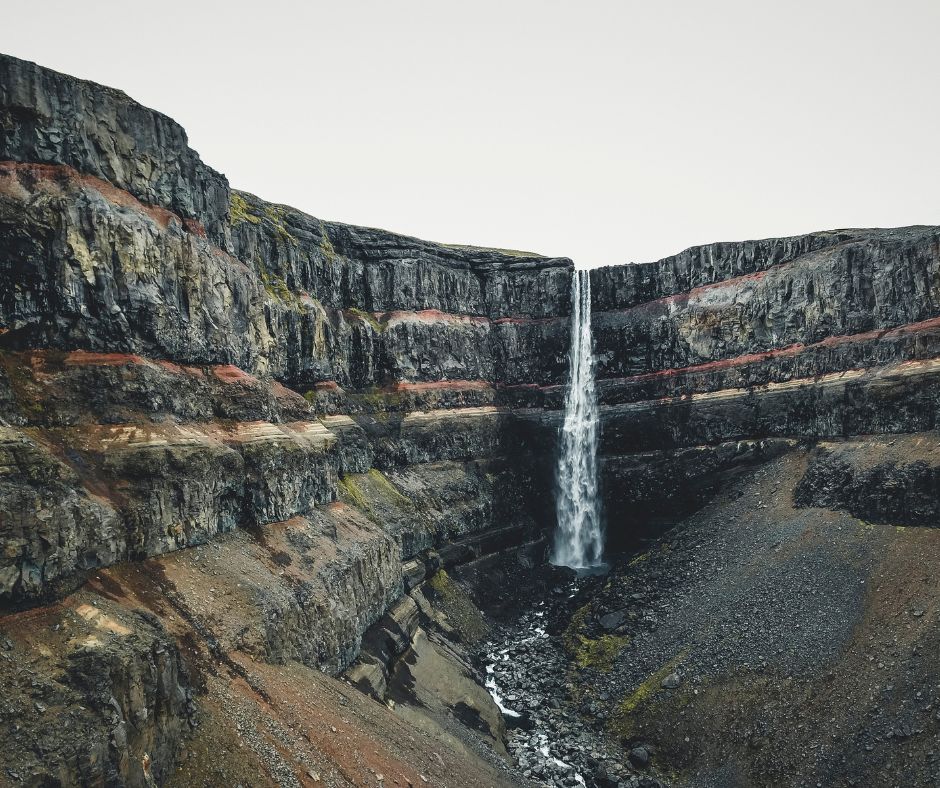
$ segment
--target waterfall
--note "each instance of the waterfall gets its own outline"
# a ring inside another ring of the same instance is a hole
[[[572,279],[572,316],[569,358],[569,385],[566,393],[564,423],[561,436],[557,475],[557,492],[556,497],[557,527],[551,563],[580,569],[602,566],[603,541],[597,483],[598,408],[594,376],[594,359],[592,346],[590,277],[588,271],[574,271]]]

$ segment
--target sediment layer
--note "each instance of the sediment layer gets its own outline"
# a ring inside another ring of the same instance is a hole
[[[272,783],[307,784],[327,769],[338,784],[362,782],[364,771],[319,734],[302,740],[288,730],[324,698],[345,698],[358,715],[342,734],[373,752],[369,731],[390,730],[371,767],[413,782],[422,775],[463,774],[466,785],[512,782],[513,777],[450,735],[458,715],[446,704],[422,719],[429,742],[444,736],[440,766],[419,759],[392,710],[358,705],[334,677],[351,668],[371,693],[387,700],[410,660],[445,671],[460,688],[473,672],[437,635],[458,629],[433,600],[462,604],[444,576],[480,579],[499,562],[541,563],[553,525],[554,455],[568,365],[571,260],[518,252],[447,245],[326,221],[230,188],[225,178],[201,162],[178,124],[115,91],[0,55],[0,609],[9,644],[0,677],[15,709],[31,722],[0,735],[15,781],[73,784],[171,782],[213,767],[187,753],[238,748],[225,779],[256,773]],[[850,448],[858,437],[936,430],[940,360],[940,229],[916,228],[853,230],[695,248],[660,262],[592,271],[593,325],[601,410],[601,470],[609,539],[614,547],[660,530],[708,502],[728,479],[807,442],[822,441],[800,492],[807,504],[863,509],[875,519],[931,525],[933,468],[894,457],[872,470]],[[500,728],[485,696],[473,698],[489,744],[499,749]],[[904,489],[897,497],[848,495],[885,480]],[[394,655],[381,655],[376,633],[401,629]],[[42,735],[40,720],[70,720]],[[34,664],[29,681],[9,666]]]

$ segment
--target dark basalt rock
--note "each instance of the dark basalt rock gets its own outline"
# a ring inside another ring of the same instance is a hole
[[[924,433],[913,436],[905,435],[824,444],[817,449],[804,476],[794,492],[794,500],[798,506],[813,506],[847,511],[857,517],[871,522],[913,526],[940,527],[940,457],[937,452],[940,436],[936,433]]]
[[[165,782],[170,776],[180,742],[197,721],[189,674],[176,645],[159,623],[146,614],[134,613],[88,596],[78,596],[75,608],[42,610],[32,621],[32,632],[15,622],[4,630],[4,647],[0,655],[0,685],[4,700],[4,716],[10,721],[4,733],[3,781],[7,784],[145,785]],[[29,647],[29,639],[46,627],[58,631],[67,628],[83,636],[59,645],[57,652],[38,653]],[[112,630],[105,639],[95,625],[97,621],[107,621]]]
[[[603,267],[593,270],[591,276],[592,310],[596,312],[625,309],[673,295],[685,293],[696,288],[733,278],[762,271],[818,250],[833,247],[850,240],[854,237],[854,231],[833,231],[786,238],[727,243],[717,243],[689,248],[680,253],[655,262]]]
[[[571,263],[567,258],[546,258],[530,253],[433,243],[377,229],[321,221],[284,205],[273,205],[245,192],[235,192],[231,250],[242,260],[263,263],[263,275],[276,285],[283,284],[289,291],[305,291],[328,307],[379,313],[401,310],[434,310],[450,314],[503,318],[549,318],[568,313]]]
[[[358,664],[358,682],[381,698],[391,677],[406,683],[405,653],[437,660],[402,595],[406,587],[420,604],[420,585],[442,567],[474,591],[473,601],[502,609],[520,568],[543,564],[554,519],[554,466],[568,364],[571,260],[503,250],[448,245],[318,219],[234,190],[189,148],[181,126],[116,91],[0,55],[0,604],[4,613],[61,599],[88,578],[120,627],[135,621],[125,606],[140,606],[184,620],[173,636],[201,638],[213,664],[245,679],[244,661],[296,662],[335,674],[354,663],[365,635],[370,651]],[[593,327],[601,408],[600,469],[610,547],[625,550],[704,506],[733,480],[800,445],[823,441],[796,492],[799,504],[844,509],[877,522],[933,525],[940,514],[936,458],[919,443],[880,436],[935,430],[940,422],[940,228],[916,227],[893,230],[847,230],[694,248],[654,263],[592,271]],[[53,667],[66,693],[92,698],[99,719],[79,728],[92,750],[77,755],[73,738],[42,744],[64,783],[107,781],[139,785],[168,776],[190,715],[188,680],[164,631],[148,619],[139,643],[124,642]],[[635,610],[612,598],[589,624],[592,636],[620,637]],[[199,545],[211,545],[225,566],[204,577]],[[48,632],[37,648],[53,663],[67,651]],[[110,587],[119,562],[147,570],[123,575],[133,590]],[[500,725],[481,724],[480,704],[457,715],[501,737]],[[108,708],[136,720],[133,735],[114,727]],[[24,738],[0,738],[33,770]],[[95,671],[108,672],[116,688],[91,686]],[[618,773],[595,764],[598,784]],[[91,598],[87,620],[101,622]]]
[[[160,206],[200,223],[217,242],[225,236],[229,205],[229,188],[226,178],[203,163],[196,152],[189,148],[185,130],[169,117],[141,106],[121,91],[65,75],[7,55],[0,55],[0,160],[61,164],[103,179],[149,204]]]
[[[614,306],[593,314],[599,377],[629,376],[720,361],[797,345],[810,345],[831,338],[893,328],[937,317],[940,303],[940,251],[940,231],[932,227],[915,227],[892,230],[863,230],[842,232],[839,244],[772,263],[771,258],[759,258],[767,267],[759,273],[734,277],[680,295],[626,307]],[[726,245],[727,254],[733,255],[737,247]]]

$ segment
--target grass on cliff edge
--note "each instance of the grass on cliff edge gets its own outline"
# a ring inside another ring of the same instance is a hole
[[[409,510],[413,508],[412,501],[400,492],[380,471],[371,467],[366,474],[345,474],[338,479],[337,486],[340,497],[371,517],[376,513],[376,504],[384,503],[399,509]]]
[[[261,223],[261,218],[253,213],[247,201],[241,195],[234,191],[230,192],[230,220],[232,224],[244,222],[248,222],[256,225]]]
[[[471,245],[447,243],[439,243],[440,246],[451,249],[460,250],[490,252],[496,253],[511,257],[528,258],[544,259],[544,255],[528,251],[490,247],[484,247]]]
[[[460,641],[467,644],[473,644],[482,640],[487,635],[487,626],[483,615],[467,594],[448,574],[445,570],[441,569],[428,580],[426,596],[431,603],[441,611],[453,628]]]
[[[381,333],[386,329],[386,324],[380,323],[378,319],[371,313],[355,307],[351,307],[345,310],[348,313],[356,317],[361,321],[369,324],[377,333]]]

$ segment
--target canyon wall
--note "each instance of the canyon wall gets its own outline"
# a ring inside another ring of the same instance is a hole
[[[936,429],[940,405],[936,391],[940,364],[940,229],[931,226],[888,230],[844,230],[783,239],[699,247],[652,264],[597,269],[593,273],[595,347],[604,428],[601,451],[610,535],[615,541],[632,527],[656,528],[696,509],[728,474],[774,456],[796,443],[861,435],[919,432]]]
[[[365,633],[426,578],[526,544],[544,553],[552,475],[541,424],[525,415],[542,386],[564,384],[571,261],[522,253],[435,244],[382,231],[326,222],[230,189],[225,178],[202,163],[177,124],[116,91],[0,56],[0,597],[9,664],[33,664],[29,674],[0,670],[12,714],[33,718],[39,705],[76,724],[38,740],[32,726],[17,725],[3,734],[10,772],[26,782],[146,784],[171,780],[186,741],[220,727],[222,676],[247,685],[245,703],[268,703],[256,685],[268,664],[297,665],[338,676],[355,662]],[[256,767],[272,776],[285,766],[259,744]],[[476,712],[491,716],[495,708],[484,691]]]
[[[305,784],[330,746],[291,738],[292,702],[344,692],[321,675],[347,675],[380,697],[402,654],[429,653],[421,631],[437,620],[421,589],[448,588],[446,577],[491,578],[489,593],[506,595],[494,562],[510,554],[529,564],[542,561],[553,522],[553,459],[567,372],[572,261],[517,252],[431,243],[378,230],[333,223],[236,191],[190,149],[181,126],[116,91],[0,55],[0,614],[7,779],[33,784],[172,783],[196,754],[223,746],[272,780]],[[937,478],[932,454],[914,471],[894,452],[874,472],[839,440],[867,433],[911,433],[935,428],[940,347],[940,230],[933,228],[845,231],[696,248],[658,262],[592,271],[593,321],[602,424],[601,469],[609,541],[615,550],[695,509],[732,475],[807,441],[827,441],[799,493],[806,501],[853,507],[837,480],[876,473],[911,482],[900,503],[877,498],[866,506],[924,523],[934,511],[916,497]],[[383,752],[385,771],[418,781],[407,754]],[[448,770],[491,785],[489,766],[448,761]],[[356,724],[379,725],[370,706]],[[359,762],[342,779],[357,782]],[[304,754],[285,762],[284,748]]]

